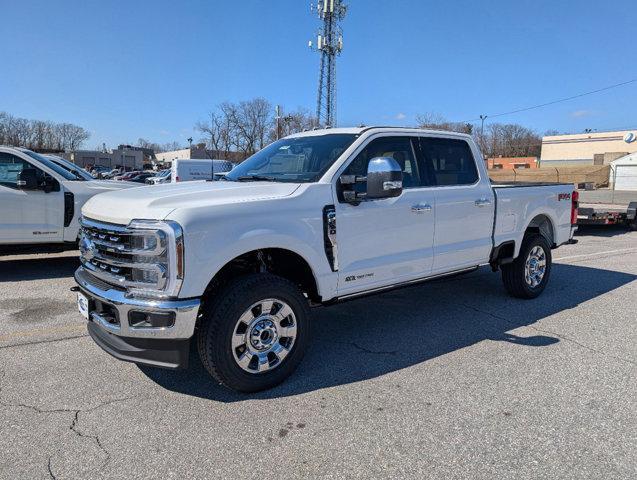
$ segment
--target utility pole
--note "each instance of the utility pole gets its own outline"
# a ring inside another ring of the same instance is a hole
[[[276,129],[276,140],[280,139],[281,135],[280,121],[281,117],[280,110],[280,105],[276,105],[275,109]]]
[[[317,0],[316,9],[319,19],[323,22],[317,37],[316,49],[320,54],[320,69],[318,87],[316,116],[319,126],[335,127],[337,123],[336,110],[336,58],[341,52],[343,48],[343,38],[340,23],[346,15],[347,7],[339,0]],[[313,47],[312,40],[308,46]]]
[[[487,117],[487,115],[480,115],[479,117],[481,121],[481,130],[480,134],[482,138],[483,137],[484,123],[484,122]]]
[[[485,158],[485,162],[486,160],[485,148],[484,133],[484,122],[487,117],[487,115],[480,115],[479,117],[481,121],[480,140],[480,148],[482,152],[482,154]]]

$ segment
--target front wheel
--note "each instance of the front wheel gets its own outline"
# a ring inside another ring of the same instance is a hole
[[[552,263],[552,259],[550,246],[547,241],[543,236],[536,234],[532,234],[524,237],[518,257],[510,264],[502,265],[502,277],[505,288],[512,296],[520,298],[529,299],[535,298],[541,294],[547,285],[550,275]]]
[[[220,383],[234,390],[245,392],[254,392],[270,388],[284,381],[296,368],[301,361],[309,342],[310,334],[310,314],[308,302],[296,286],[283,278],[268,274],[255,274],[240,277],[216,294],[216,298],[204,307],[202,323],[197,342],[200,357],[205,368]]]

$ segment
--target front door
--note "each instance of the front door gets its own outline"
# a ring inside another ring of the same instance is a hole
[[[56,181],[57,190],[46,194],[43,189],[33,190],[20,190],[17,184],[18,176],[23,169],[37,169],[39,183],[44,183],[46,174],[42,171],[25,160],[11,154],[0,152],[0,243],[9,244],[60,242],[63,238],[64,201],[63,193]]]
[[[434,194],[432,189],[428,188],[416,158],[411,138],[407,136],[386,136],[373,138],[356,156],[342,174],[366,176],[368,162],[374,157],[393,157],[403,169],[403,191],[400,196],[386,199],[363,201],[357,205],[343,202],[341,198],[336,206],[336,213],[339,271],[338,292],[340,296],[399,283],[427,276],[431,271],[433,259],[434,217]],[[363,183],[361,190],[366,189]]]

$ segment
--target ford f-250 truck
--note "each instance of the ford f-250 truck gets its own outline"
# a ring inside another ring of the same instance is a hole
[[[455,133],[398,128],[346,128],[304,132],[276,141],[233,169],[224,180],[149,187],[104,194],[84,204],[82,214],[81,266],[76,273],[79,311],[87,318],[90,335],[99,346],[119,359],[169,368],[186,367],[190,342],[195,341],[204,367],[219,382],[238,391],[257,391],[274,386],[293,373],[310,343],[310,305],[335,302],[443,276],[471,271],[485,264],[501,270],[505,288],[517,298],[535,298],[545,289],[551,273],[551,249],[572,241],[577,213],[572,184],[491,186],[479,149],[470,136]]]
[[[24,148],[0,146],[0,254],[31,252],[35,250],[54,251],[77,248],[81,207],[89,198],[100,193],[139,186],[133,183],[98,180],[60,163],[63,159],[58,161]]]

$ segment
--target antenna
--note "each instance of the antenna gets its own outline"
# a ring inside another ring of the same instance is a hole
[[[317,99],[317,111],[316,116],[319,124],[328,127],[335,127],[337,122],[336,111],[336,58],[341,52],[343,48],[343,37],[340,23],[346,15],[347,7],[341,0],[317,0],[316,6],[312,4],[311,11],[315,9],[322,24],[317,35],[316,51],[320,52],[320,68]],[[314,47],[311,40],[308,44],[310,48]]]

